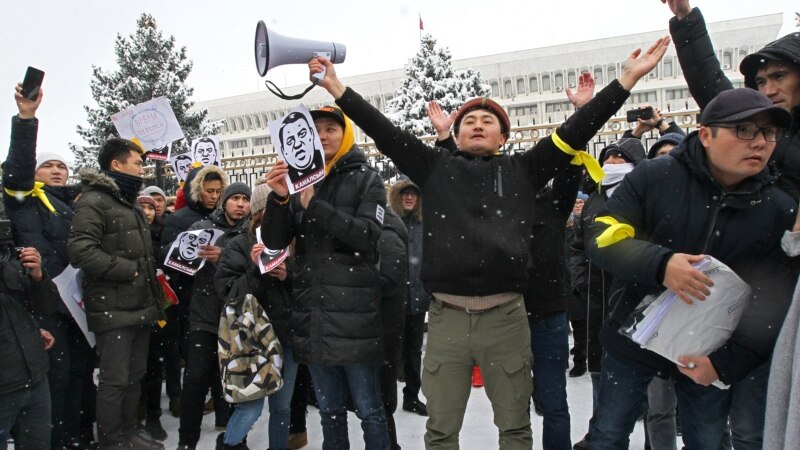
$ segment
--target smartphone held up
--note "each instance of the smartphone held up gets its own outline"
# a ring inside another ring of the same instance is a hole
[[[22,85],[21,95],[27,99],[34,100],[38,97],[44,76],[44,72],[38,69],[28,66]]]

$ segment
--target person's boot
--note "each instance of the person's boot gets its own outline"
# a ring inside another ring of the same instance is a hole
[[[573,450],[588,450],[590,447],[591,434],[587,433],[582,440],[578,442],[573,445]]]
[[[164,441],[167,437],[167,433],[160,423],[160,417],[157,415],[148,415],[145,426],[144,427],[144,431],[148,433],[150,437],[157,441]]]
[[[483,381],[481,373],[480,368],[477,364],[473,366],[472,379],[472,386],[477,388],[478,387],[482,387],[483,385]]]
[[[131,448],[135,450],[164,450],[164,445],[161,443],[152,439],[145,433],[137,431],[131,434],[128,438],[128,442]]]
[[[409,412],[415,413],[421,416],[428,416],[426,405],[416,398],[411,397],[404,398],[402,409]]]
[[[224,439],[225,433],[223,432],[217,436],[216,446],[216,450],[250,450],[246,442],[246,438],[240,443],[236,445],[228,445],[224,444]]]
[[[296,450],[300,449],[304,447],[308,444],[307,431],[303,431],[298,433],[290,433],[287,442],[287,446],[288,450]]]

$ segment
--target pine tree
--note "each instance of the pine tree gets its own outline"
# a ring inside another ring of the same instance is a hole
[[[91,91],[97,107],[84,106],[87,116],[88,127],[77,125],[77,132],[88,145],[69,144],[78,167],[97,167],[97,152],[106,140],[118,135],[111,121],[112,114],[159,96],[166,96],[187,139],[213,134],[218,130],[218,124],[205,122],[207,110],[191,113],[187,111],[195,104],[190,99],[194,90],[185,84],[193,65],[187,58],[186,47],[176,48],[174,36],[166,37],[157,27],[155,17],[143,13],[137,21],[137,31],[126,37],[118,34],[114,45],[118,70],[108,71],[96,66],[92,67]],[[173,143],[173,153],[178,148],[189,148],[183,141]]]
[[[484,83],[480,72],[470,69],[455,71],[452,67],[452,58],[448,48],[437,48],[435,38],[427,33],[421,39],[419,51],[405,68],[406,78],[394,97],[388,104],[388,117],[398,126],[418,136],[435,134],[427,116],[426,108],[429,100],[436,100],[445,112],[449,113],[458,109],[466,101],[477,96],[488,96],[491,92],[489,86]]]

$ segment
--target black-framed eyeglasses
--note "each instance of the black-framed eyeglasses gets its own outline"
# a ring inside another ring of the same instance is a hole
[[[736,131],[737,138],[741,140],[754,140],[760,132],[763,133],[765,140],[769,142],[776,142],[778,133],[780,129],[774,126],[768,127],[761,127],[751,124],[737,124],[733,125],[725,124],[712,124],[708,127],[713,127],[735,129]]]

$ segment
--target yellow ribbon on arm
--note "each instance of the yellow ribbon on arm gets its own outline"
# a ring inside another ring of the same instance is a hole
[[[598,248],[603,248],[617,243],[625,239],[632,238],[635,236],[635,229],[630,225],[625,223],[621,223],[612,217],[607,216],[596,217],[595,222],[600,222],[608,225],[608,228],[601,233],[596,239],[596,241]]]
[[[558,149],[567,154],[573,156],[573,159],[569,162],[574,165],[583,165],[592,179],[598,184],[604,178],[605,174],[597,160],[586,151],[574,149],[557,135],[557,132],[553,132],[551,135],[552,140]]]
[[[35,182],[32,190],[26,191],[15,191],[8,188],[4,188],[4,190],[7,194],[16,198],[21,199],[27,196],[34,196],[38,198],[51,213],[58,214],[54,207],[52,205],[47,197],[45,191],[41,188],[43,188],[44,184],[43,182]]]

